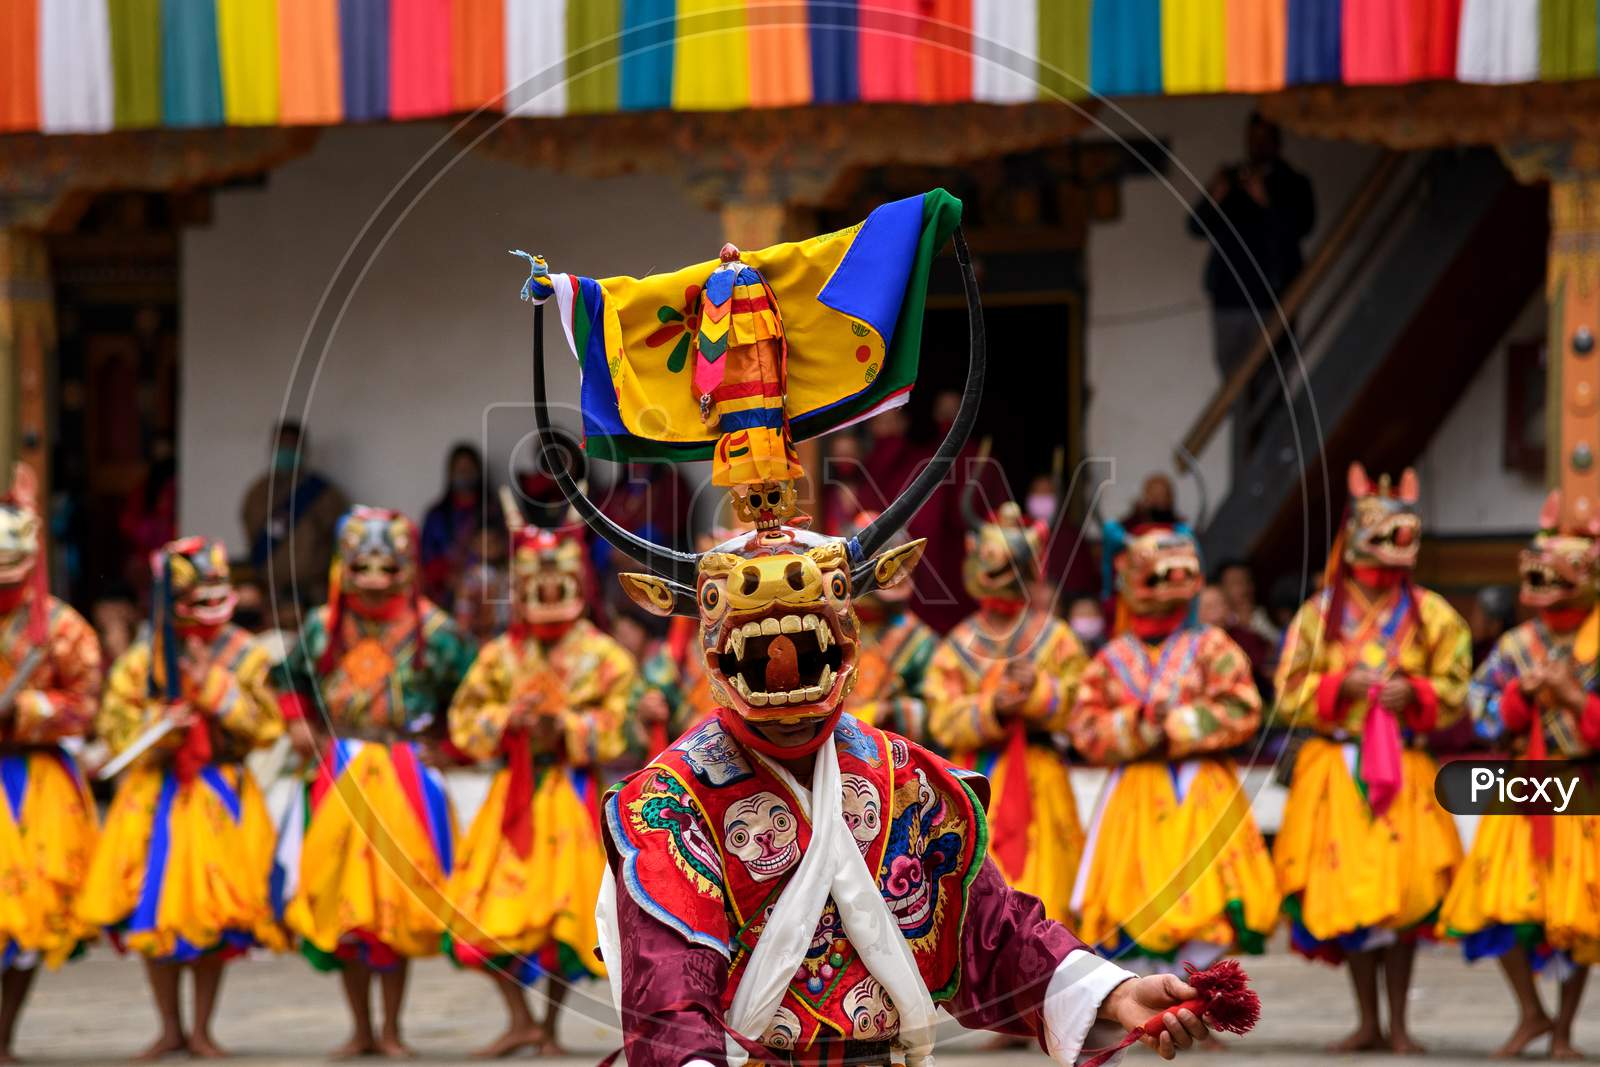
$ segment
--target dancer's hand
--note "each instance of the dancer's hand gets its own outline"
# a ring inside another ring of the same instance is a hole
[[[1378,703],[1388,711],[1398,713],[1411,704],[1415,698],[1415,690],[1409,678],[1402,674],[1396,674],[1381,685],[1378,695]]]
[[[1367,667],[1354,667],[1346,672],[1340,684],[1339,695],[1342,701],[1353,701],[1364,699],[1377,682],[1377,675]]]
[[[1180,1003],[1199,997],[1198,991],[1174,975],[1167,974],[1130,979],[1113,990],[1101,1005],[1099,1015],[1129,1030],[1136,1030],[1161,1013],[1165,1027],[1157,1039],[1141,1032],[1139,1040],[1165,1059],[1172,1059],[1178,1050],[1186,1050],[1211,1035],[1203,1019],[1187,1008],[1173,1011]]]
[[[641,696],[636,709],[641,722],[648,724],[664,723],[668,720],[670,710],[664,697],[660,691],[655,689],[649,689]]]

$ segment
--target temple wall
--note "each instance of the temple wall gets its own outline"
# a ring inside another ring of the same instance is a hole
[[[420,514],[442,487],[444,455],[454,440],[481,440],[487,420],[532,418],[494,405],[530,401],[529,307],[517,299],[527,265],[505,253],[511,246],[543,251],[555,267],[603,276],[674,266],[691,253],[714,254],[721,241],[716,217],[692,207],[667,179],[639,176],[600,180],[541,174],[474,154],[467,156],[417,202],[376,257],[341,318],[304,409],[314,462],[361,501]],[[317,305],[347,248],[393,184],[442,134],[441,125],[400,125],[330,129],[312,153],[273,172],[264,184],[218,191],[212,225],[183,232],[181,527],[224,537],[234,551],[246,550],[237,510],[246,486],[264,468],[270,428],[285,405],[296,359]],[[550,316],[551,394],[576,397],[576,368]]]

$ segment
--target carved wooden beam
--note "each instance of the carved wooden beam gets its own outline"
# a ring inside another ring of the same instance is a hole
[[[1600,80],[1504,85],[1473,85],[1445,82],[1390,86],[1302,86],[1261,96],[1259,111],[1289,130],[1306,136],[1371,142],[1402,150],[1476,144],[1492,145],[1514,140],[1541,141],[1600,140]]]
[[[321,131],[307,127],[230,127],[192,130],[169,129],[121,131],[90,135],[17,134],[0,137],[0,225],[47,231],[69,229],[89,197],[98,192],[123,189],[166,190],[191,188],[265,172],[312,149]]]
[[[719,211],[731,203],[791,207],[824,205],[847,174],[857,168],[890,164],[954,164],[1067,141],[1092,123],[1090,112],[1066,104],[1043,102],[1009,106],[968,103],[936,107],[889,104],[693,113],[660,111],[541,119],[482,119],[465,124],[457,136],[476,141],[481,152],[525,165],[597,177],[636,172],[671,174],[700,206]],[[759,225],[772,225],[770,214]]]

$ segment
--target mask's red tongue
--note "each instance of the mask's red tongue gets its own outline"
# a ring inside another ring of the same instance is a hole
[[[767,692],[786,692],[800,687],[800,680],[797,650],[792,639],[786,635],[779,635],[771,640],[767,649],[767,662],[765,670],[765,687]]]

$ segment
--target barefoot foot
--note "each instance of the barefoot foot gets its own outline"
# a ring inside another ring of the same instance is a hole
[[[1553,1022],[1547,1017],[1541,1015],[1521,1019],[1509,1039],[1491,1054],[1495,1058],[1514,1058],[1522,1054],[1528,1046],[1553,1029]]]
[[[152,1044],[142,1051],[134,1058],[136,1062],[153,1062],[175,1054],[188,1052],[187,1038],[181,1033],[162,1033]]]
[[[1397,1055],[1420,1055],[1425,1053],[1426,1049],[1418,1043],[1405,1031],[1393,1031],[1390,1036],[1390,1051]]]
[[[501,1036],[491,1043],[473,1051],[470,1056],[479,1059],[495,1059],[505,1057],[524,1048],[534,1048],[537,1052],[548,1040],[548,1034],[543,1026],[537,1024],[510,1027]]]
[[[228,1057],[229,1053],[217,1044],[209,1034],[197,1034],[190,1035],[187,1045],[188,1051],[193,1057],[201,1059],[219,1059]]]
[[[1328,1046],[1327,1051],[1331,1053],[1342,1053],[1366,1051],[1375,1051],[1386,1047],[1386,1042],[1381,1030],[1375,1028],[1359,1028],[1348,1036]]]
[[[378,1039],[376,1046],[377,1052],[386,1058],[400,1060],[416,1058],[417,1053],[402,1041],[398,1035],[384,1035]]]
[[[376,1043],[372,1036],[359,1034],[351,1037],[348,1041],[331,1051],[328,1058],[335,1061],[345,1061],[376,1054],[377,1048]]]
[[[1552,1038],[1550,1056],[1551,1060],[1566,1061],[1580,1061],[1586,1058],[1584,1053],[1573,1045],[1569,1037],[1562,1037],[1558,1036]]]

